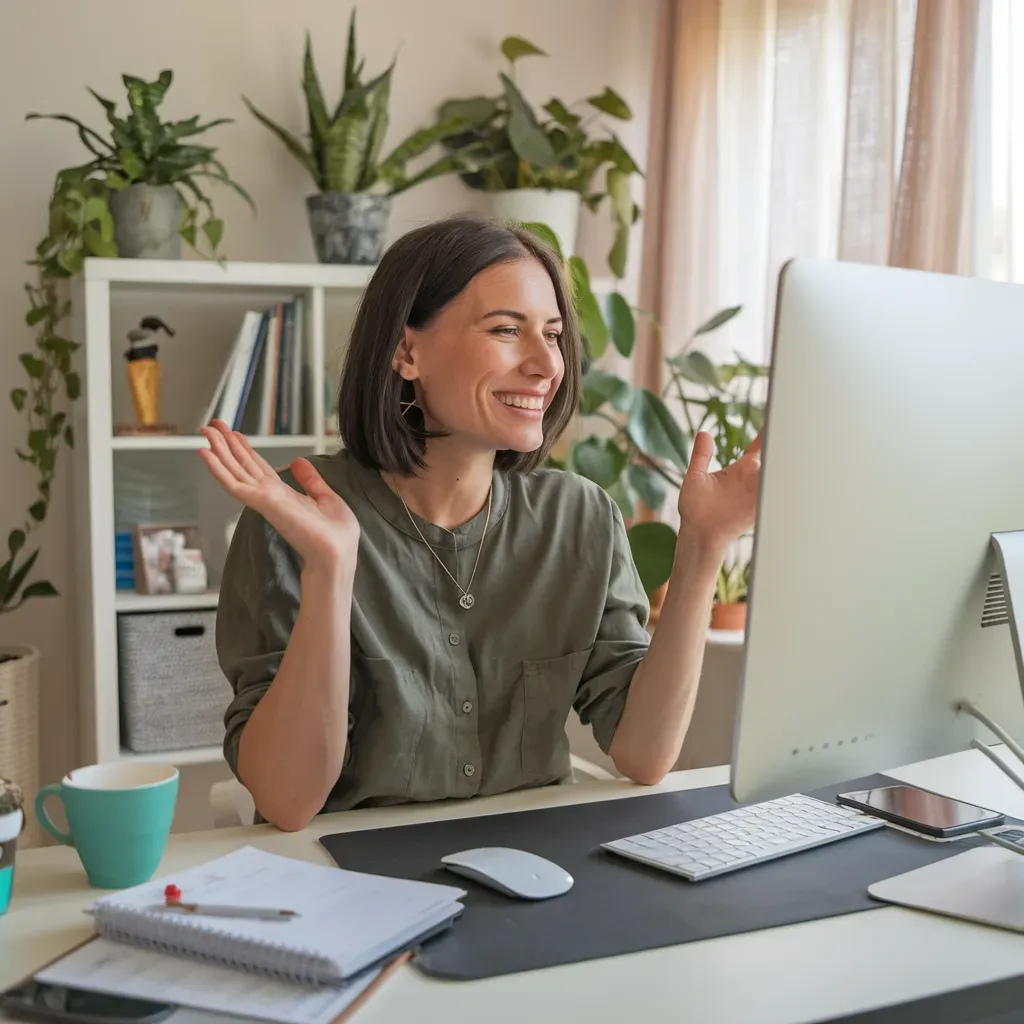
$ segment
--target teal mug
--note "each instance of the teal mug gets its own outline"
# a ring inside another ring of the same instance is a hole
[[[35,795],[36,816],[47,832],[60,842],[75,847],[90,883],[96,888],[119,889],[145,883],[151,879],[162,858],[170,831],[178,790],[178,769],[168,765],[124,762],[115,762],[78,768],[68,773],[59,783],[45,786]],[[44,804],[51,797],[60,798],[65,810],[71,832],[62,832],[48,817]]]

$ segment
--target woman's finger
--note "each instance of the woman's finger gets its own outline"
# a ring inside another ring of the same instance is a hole
[[[240,466],[256,480],[261,479],[265,474],[263,468],[258,464],[255,453],[248,441],[240,432],[230,431],[224,436],[228,446]]]
[[[248,490],[241,480],[228,471],[224,464],[211,449],[200,449],[199,454],[218,483],[233,497],[239,500],[244,500],[243,492]]]
[[[213,421],[214,425],[202,428],[201,432],[210,444],[210,449],[233,477],[240,482],[250,482],[252,476],[241,467],[229,448],[222,429],[216,425],[218,421]]]
[[[709,433],[701,430],[696,436],[690,458],[687,474],[704,474],[708,472],[711,459],[714,453],[714,443]]]
[[[317,502],[338,496],[329,486],[318,472],[307,459],[299,457],[291,463],[291,468],[297,482],[308,496]]]

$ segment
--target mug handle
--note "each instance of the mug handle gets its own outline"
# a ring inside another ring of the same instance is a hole
[[[62,785],[58,783],[43,786],[37,793],[35,799],[35,810],[37,819],[47,832],[60,843],[65,845],[74,846],[74,841],[71,835],[60,830],[49,817],[44,806],[47,799],[51,797],[61,798]]]

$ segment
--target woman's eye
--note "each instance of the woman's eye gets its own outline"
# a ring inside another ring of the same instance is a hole
[[[493,333],[503,337],[515,337],[518,333],[518,328],[514,326],[504,326],[500,327],[494,328]]]
[[[560,332],[552,331],[548,332],[546,336],[551,343],[557,344],[561,336]]]

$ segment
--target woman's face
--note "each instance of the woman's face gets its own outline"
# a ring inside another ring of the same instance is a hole
[[[543,416],[563,378],[564,365],[558,341],[563,327],[554,288],[544,266],[532,258],[488,267],[476,277],[423,331],[407,328],[392,365],[405,379],[413,381],[428,430],[440,430],[482,449],[532,451],[543,445]]]

